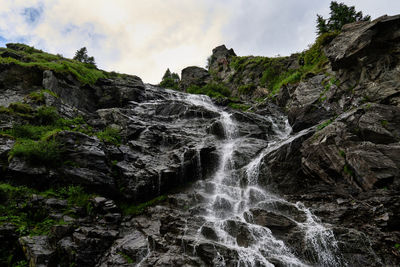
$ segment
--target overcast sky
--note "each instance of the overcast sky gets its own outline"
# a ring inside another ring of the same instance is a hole
[[[315,38],[315,27],[316,13],[328,17],[330,0],[112,0],[0,0],[0,47],[9,42],[22,42],[52,53],[58,53],[68,57],[73,57],[76,50],[84,46],[88,49],[89,56],[94,56],[99,68],[107,70],[138,75],[146,82],[158,83],[167,67],[179,74],[184,67],[194,65],[204,67],[212,49],[221,44],[234,49],[237,55],[257,55],[268,56],[285,55],[304,50]],[[385,14],[391,15],[400,14],[400,0],[341,0],[348,5],[355,5],[356,9],[375,18]]]

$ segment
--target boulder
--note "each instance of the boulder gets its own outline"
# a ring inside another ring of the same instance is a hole
[[[187,88],[192,85],[201,86],[199,87],[203,86],[208,83],[211,79],[210,75],[206,69],[199,67],[195,66],[191,66],[183,69],[181,73],[181,79],[180,86],[185,92]]]

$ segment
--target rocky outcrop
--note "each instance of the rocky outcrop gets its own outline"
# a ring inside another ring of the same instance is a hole
[[[361,190],[366,191],[375,188],[392,187],[397,190],[399,187],[400,179],[398,155],[400,155],[399,144],[399,133],[400,121],[396,115],[400,110],[398,107],[367,103],[355,110],[345,113],[339,117],[334,122],[318,132],[304,143],[302,149],[302,168],[305,173],[323,180],[328,183],[334,184],[344,182],[350,186],[355,190]]]
[[[192,67],[187,67],[182,70],[181,77],[180,88],[184,91],[191,85],[202,86],[206,85],[211,79],[210,75],[207,70],[200,67],[194,66],[190,66]]]

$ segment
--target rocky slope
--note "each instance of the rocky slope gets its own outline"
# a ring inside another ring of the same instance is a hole
[[[400,16],[384,16],[372,22],[362,22],[346,25],[340,34],[321,37],[308,51],[284,58],[240,57],[223,46],[214,49],[210,61],[210,71],[193,67],[182,70],[181,88],[221,83],[244,101],[253,101],[252,112],[244,112],[215,104],[227,104],[225,100],[211,101],[207,96],[191,95],[143,84],[140,77],[108,73],[22,45],[12,44],[0,51],[0,232],[0,265],[61,266],[213,266],[305,266],[395,266],[400,264],[399,171],[399,102]]]

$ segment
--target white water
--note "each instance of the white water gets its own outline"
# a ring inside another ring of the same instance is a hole
[[[220,162],[214,175],[206,180],[198,181],[197,193],[201,195],[207,200],[205,204],[204,225],[212,226],[218,238],[216,242],[238,253],[239,259],[237,266],[273,266],[278,263],[284,266],[306,266],[310,264],[318,266],[340,266],[341,264],[335,239],[332,232],[324,227],[314,215],[301,203],[293,204],[259,187],[258,183],[260,172],[260,168],[266,155],[292,141],[296,138],[307,133],[307,129],[293,136],[290,135],[291,129],[286,119],[274,121],[270,118],[265,118],[266,123],[272,122],[273,129],[275,133],[273,140],[269,142],[268,146],[264,149],[241,170],[234,169],[233,158],[234,152],[239,149],[239,145],[243,138],[238,136],[238,128],[231,114],[224,110],[215,106],[207,96],[185,94],[167,90],[171,99],[188,103],[192,105],[200,106],[220,114],[220,121],[224,128],[225,138],[219,145]],[[274,236],[270,229],[253,223],[250,208],[258,208],[273,207],[277,204],[282,204],[293,208],[306,217],[305,221],[299,222],[290,217],[304,234],[304,245],[311,255],[307,263],[297,257],[285,243]],[[214,266],[226,266],[224,256],[217,252],[213,262]],[[232,228],[241,228],[245,233],[245,241],[239,239]],[[244,174],[245,186],[240,181],[240,171]],[[202,236],[200,227],[198,234],[199,242],[207,237]]]

